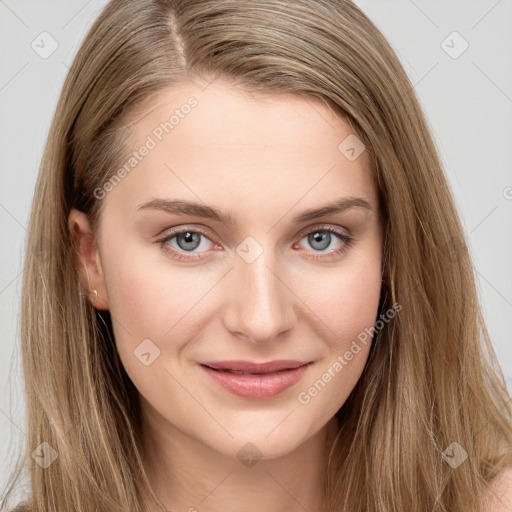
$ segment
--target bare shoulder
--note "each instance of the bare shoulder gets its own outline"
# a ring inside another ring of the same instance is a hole
[[[512,509],[512,467],[502,472],[496,479],[491,482],[488,493],[485,498],[485,509],[481,512],[510,512]]]

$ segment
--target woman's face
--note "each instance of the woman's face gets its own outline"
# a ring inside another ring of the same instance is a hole
[[[381,286],[381,229],[376,186],[372,182],[369,155],[354,136],[354,131],[322,102],[290,95],[253,98],[219,80],[208,86],[191,85],[173,88],[161,94],[131,126],[125,170],[96,194],[104,201],[98,238],[98,272],[90,286],[99,292],[98,301],[110,309],[118,352],[126,371],[141,395],[145,413],[156,421],[226,455],[234,456],[250,441],[266,459],[290,452],[326,425],[350,394],[361,374],[372,342],[361,343],[359,336],[375,324]],[[233,361],[262,363],[286,359],[285,367],[307,364],[301,368],[256,376],[257,369],[234,365]],[[204,363],[247,370],[248,375],[205,368]]]

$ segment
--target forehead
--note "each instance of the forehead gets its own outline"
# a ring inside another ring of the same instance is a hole
[[[208,85],[192,83],[169,88],[151,99],[138,114],[129,119],[130,135],[126,142],[126,163],[132,153],[146,147],[144,158],[138,158],[126,179],[111,194],[129,194],[132,200],[140,198],[184,195],[191,199],[222,201],[258,201],[264,196],[291,204],[306,196],[313,201],[317,195],[321,201],[328,192],[333,198],[343,195],[366,195],[370,200],[376,197],[369,156],[360,146],[355,148],[360,155],[346,154],[347,146],[360,144],[350,124],[340,118],[321,100],[292,94],[259,95],[252,94],[224,82],[216,81]]]
[[[131,128],[130,133],[135,139],[152,134],[160,143],[162,138],[185,142],[190,146],[232,146],[248,147],[257,145],[272,146],[294,145],[298,148],[315,146],[338,151],[339,138],[354,132],[348,123],[337,116],[326,103],[319,98],[290,93],[269,94],[253,93],[221,80],[217,80],[209,84],[191,82],[166,89],[149,99],[127,121]]]

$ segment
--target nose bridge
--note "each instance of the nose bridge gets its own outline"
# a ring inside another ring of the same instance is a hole
[[[232,275],[234,290],[226,319],[226,327],[234,333],[242,334],[248,337],[254,342],[271,340],[291,327],[293,307],[292,300],[293,295],[287,287],[285,276],[280,275],[280,266],[276,259],[273,251],[258,244],[253,240],[246,240],[239,245]]]

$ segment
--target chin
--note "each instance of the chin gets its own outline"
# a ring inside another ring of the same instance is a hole
[[[314,426],[307,424],[299,418],[295,418],[293,423],[290,421],[293,413],[284,421],[290,411],[280,415],[280,421],[264,422],[257,423],[251,428],[230,429],[233,439],[223,439],[223,443],[214,448],[228,456],[239,459],[245,456],[257,458],[262,460],[279,458],[292,452],[314,435]]]

